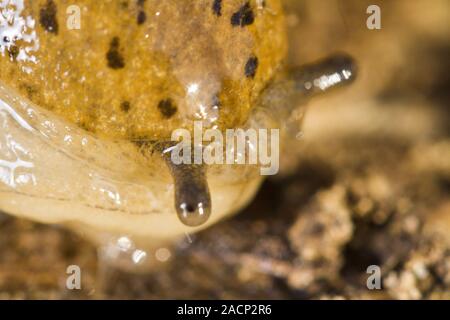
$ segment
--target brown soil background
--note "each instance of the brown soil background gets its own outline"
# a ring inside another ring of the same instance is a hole
[[[61,227],[41,225],[0,215],[0,299],[159,298],[242,298],[399,299],[450,299],[450,139],[449,94],[450,5],[447,0],[343,1],[303,1],[287,0],[285,4],[289,27],[291,64],[299,64],[315,60],[335,51],[347,51],[359,62],[359,78],[352,87],[331,96],[318,99],[310,103],[302,134],[283,156],[283,172],[274,179],[266,181],[255,200],[241,213],[170,248],[172,257],[157,270],[146,274],[134,274],[109,267],[97,258],[96,247]],[[82,268],[82,291],[65,289],[66,267],[75,263]],[[365,27],[368,4],[378,4],[382,11],[382,30],[369,30]],[[374,264],[381,267],[382,290],[368,290],[366,268]]]

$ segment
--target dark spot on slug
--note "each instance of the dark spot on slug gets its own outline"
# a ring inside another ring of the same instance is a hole
[[[147,17],[145,12],[143,11],[139,11],[138,14],[137,19],[137,23],[138,25],[142,25],[146,21]]]
[[[160,101],[158,105],[158,108],[164,118],[168,119],[172,117],[177,111],[177,107],[176,106],[170,98],[169,99],[165,99]]]
[[[222,12],[221,14],[222,6],[222,0],[214,0],[213,2],[212,9],[215,15],[220,16],[221,16]]]
[[[121,110],[124,112],[128,112],[130,110],[131,106],[129,101],[123,101],[120,105]]]
[[[121,55],[119,51],[120,41],[118,37],[114,37],[111,41],[110,43],[110,47],[106,55],[108,63],[108,66],[113,69],[119,69],[124,68],[125,64],[123,56]]]
[[[248,1],[247,3],[243,5],[240,9],[231,16],[231,25],[235,26],[239,26],[243,27],[252,24],[254,21],[254,14],[250,5]]]
[[[245,73],[246,77],[250,78],[254,78],[258,65],[258,58],[255,56],[251,56],[246,63],[245,68]]]
[[[144,6],[145,0],[138,0],[137,3],[137,5],[139,9],[137,17],[137,24],[139,25],[143,24],[147,20],[147,16],[144,10]]]
[[[78,122],[78,126],[84,130],[88,131],[95,132],[95,128],[90,125],[86,122],[84,121],[80,121],[82,122]]]
[[[56,16],[57,12],[57,8],[53,0],[47,0],[46,4],[40,9],[40,18],[39,20],[42,27],[49,32],[57,34],[58,32],[58,24]]]
[[[8,53],[9,56],[11,60],[16,61],[16,59],[19,53],[19,50],[17,46],[13,45],[11,46],[7,49]]]
[[[36,88],[35,88],[27,83],[24,83],[20,85],[20,88],[26,91],[26,92],[28,99],[32,100],[33,97],[37,92]]]
[[[118,49],[120,44],[120,39],[118,37],[114,37],[111,41],[110,43],[110,47],[113,49]]]

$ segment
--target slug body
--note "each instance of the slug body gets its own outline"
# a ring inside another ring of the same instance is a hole
[[[262,180],[258,165],[221,165],[175,164],[170,156],[171,134],[181,128],[192,132],[196,120],[205,127],[224,131],[229,128],[280,128],[284,137],[300,123],[291,116],[311,96],[352,81],[355,74],[354,62],[343,54],[310,66],[287,69],[282,65],[287,46],[282,8],[279,0],[253,1],[230,0],[166,1],[77,1],[80,11],[80,30],[66,27],[68,1],[41,0],[37,1],[6,1],[1,4],[0,11],[11,15],[10,23],[0,25],[0,31],[4,36],[0,48],[0,211],[42,222],[68,225],[89,237],[98,238],[105,234],[128,235],[141,242],[159,243],[202,229],[237,211],[251,200]]]

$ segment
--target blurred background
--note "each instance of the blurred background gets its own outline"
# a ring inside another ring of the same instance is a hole
[[[290,44],[289,64],[296,65],[314,61],[337,51],[346,51],[356,58],[359,65],[358,79],[352,86],[333,95],[310,101],[302,132],[297,135],[295,146],[282,156],[281,174],[265,182],[256,199],[241,213],[196,235],[190,235],[166,251],[158,269],[141,275],[109,267],[98,255],[94,246],[63,228],[41,225],[0,215],[0,299],[63,298],[67,299],[90,298],[203,298],[378,299],[450,299],[450,119],[449,104],[450,2],[446,0],[401,0],[379,1],[351,0],[284,0]],[[66,290],[66,269],[72,263],[82,268],[82,290]],[[368,30],[366,8],[374,3],[381,8],[381,30]],[[366,282],[369,275],[366,271],[371,264],[381,267],[382,290],[368,290]]]

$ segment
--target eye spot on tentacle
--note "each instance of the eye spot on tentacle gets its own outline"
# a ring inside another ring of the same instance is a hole
[[[252,24],[254,21],[254,14],[250,5],[248,1],[247,3],[243,5],[240,9],[231,16],[231,25],[234,26],[239,26],[243,27]]]
[[[255,56],[251,56],[246,63],[245,68],[245,76],[249,78],[254,78],[257,70],[258,64],[258,58]]]
[[[49,32],[57,34],[58,32],[58,24],[56,16],[57,13],[57,9],[56,5],[53,0],[47,0],[46,4],[40,9],[40,18],[39,20],[42,27]]]
[[[110,47],[106,55],[106,56],[108,63],[108,67],[112,68],[113,69],[119,69],[124,68],[125,64],[124,59],[120,52],[119,51],[120,41],[118,37],[114,37],[111,41],[110,43]]]
[[[158,103],[158,109],[164,118],[168,119],[172,117],[177,111],[177,107],[176,106],[170,98],[162,100]]]
[[[129,101],[123,101],[120,105],[121,110],[126,113],[127,112],[130,110],[131,106],[131,105]]]
[[[222,0],[214,0],[213,3],[212,8],[213,12],[216,16],[220,16],[223,14],[221,13],[222,7]]]

